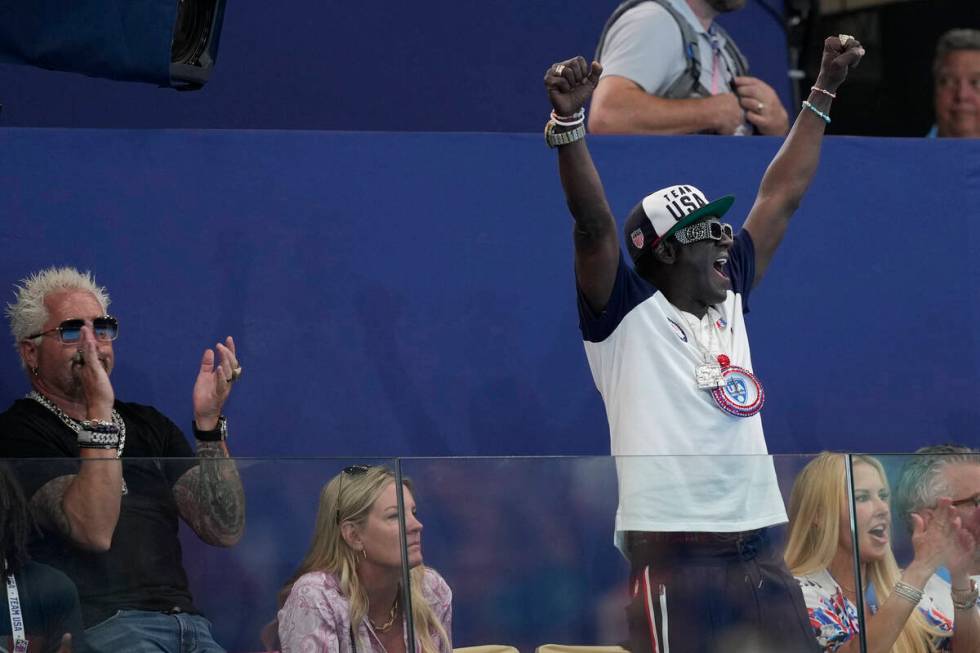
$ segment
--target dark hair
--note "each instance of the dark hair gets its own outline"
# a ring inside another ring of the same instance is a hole
[[[0,463],[0,550],[6,561],[4,574],[16,574],[30,559],[27,547],[27,541],[34,524],[22,490],[14,475],[6,465]]]

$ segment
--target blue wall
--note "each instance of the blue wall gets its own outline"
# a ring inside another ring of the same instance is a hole
[[[544,71],[550,63],[579,54],[592,56],[601,27],[619,0],[497,0],[488,3],[441,0],[407,3],[353,3],[317,0],[294,0],[284,3],[255,0],[235,0],[228,2],[216,71],[203,91],[187,94],[142,84],[129,84],[11,65],[0,65],[0,126],[267,128],[352,130],[506,131],[535,132],[542,128],[550,108],[541,87]],[[781,25],[759,4],[765,2],[781,11],[783,0],[750,0],[743,10],[721,18],[750,59],[753,73],[770,83],[788,103],[790,86],[786,74],[787,50]]]
[[[572,280],[570,226],[555,171],[554,155],[536,135],[287,132],[38,130],[1,129],[0,286],[5,288],[38,266],[65,262],[94,270],[111,291],[122,326],[115,379],[118,397],[159,405],[185,427],[190,418],[190,391],[201,350],[226,334],[236,335],[246,372],[228,406],[236,455],[389,455],[607,453],[606,422],[579,341]],[[976,387],[980,387],[976,218],[980,151],[973,142],[829,138],[815,182],[752,305],[753,359],[769,395],[764,416],[772,452],[814,451],[825,448],[907,452],[925,442],[952,439],[977,443]],[[592,137],[591,141],[615,212],[621,217],[645,192],[674,182],[693,182],[712,196],[732,192],[738,199],[731,215],[739,222],[751,205],[758,181],[780,142],[774,139]],[[0,349],[0,396],[6,401],[26,390],[12,347]]]

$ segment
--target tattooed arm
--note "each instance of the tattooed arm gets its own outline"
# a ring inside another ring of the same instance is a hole
[[[211,442],[197,441],[198,464],[183,474],[172,487],[180,515],[203,541],[214,546],[231,547],[239,541],[244,531],[245,515],[245,498],[240,476],[224,442]]]
[[[64,537],[83,549],[94,551],[106,551],[110,548],[114,531],[119,517],[121,490],[121,464],[115,459],[83,462],[78,474],[59,476],[49,481],[36,491],[30,501],[30,505],[40,527],[44,530]]]

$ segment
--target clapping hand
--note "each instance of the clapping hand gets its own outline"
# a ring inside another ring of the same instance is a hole
[[[946,566],[952,573],[968,571],[973,559],[976,543],[975,539],[970,531],[964,527],[962,520],[949,498],[941,498],[934,508],[918,513],[912,513],[911,518],[913,526],[912,541],[916,559],[927,565],[933,572],[941,566]]]
[[[198,429],[205,431],[213,430],[217,425],[221,410],[230,393],[232,383],[237,380],[242,373],[242,368],[237,358],[234,340],[230,335],[224,343],[217,343],[214,350],[206,349],[202,357],[199,371],[193,390],[194,419]],[[217,363],[215,349],[219,358]]]

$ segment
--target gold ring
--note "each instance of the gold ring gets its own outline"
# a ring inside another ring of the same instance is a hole
[[[243,368],[240,366],[233,369],[231,378],[227,380],[229,384],[238,380],[241,376],[243,372]]]
[[[838,37],[840,41],[842,48],[845,47],[848,41],[853,38],[853,36],[845,34],[839,34]]]
[[[555,74],[561,76],[566,66],[563,64],[558,64],[555,69]]]
[[[759,101],[757,104],[757,110],[758,112],[762,112],[765,106],[763,102]]]

